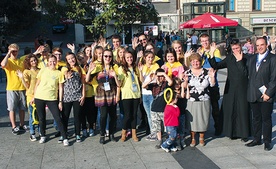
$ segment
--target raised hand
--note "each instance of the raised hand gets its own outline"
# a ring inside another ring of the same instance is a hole
[[[217,46],[215,42],[212,42],[210,46],[210,52],[209,50],[211,57],[214,56],[214,53],[217,48]]]
[[[138,37],[134,37],[132,40],[132,45],[133,49],[137,49],[136,48],[138,45]]]
[[[75,47],[74,43],[70,44],[69,42],[67,45],[67,49],[68,47],[71,51],[72,52],[74,53],[75,51]]]
[[[191,48],[190,50],[185,52],[184,57],[187,58],[187,57],[191,56],[192,52],[193,54],[194,52]]]
[[[215,77],[215,73],[217,71],[212,68],[210,68],[208,72],[209,77]]]

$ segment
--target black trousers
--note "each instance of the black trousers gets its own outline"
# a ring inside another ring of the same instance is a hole
[[[253,102],[255,103],[250,103],[253,115],[253,132],[254,140],[259,141],[261,141],[261,136],[263,133],[263,142],[266,143],[271,143],[272,135],[272,119],[271,115],[273,111],[273,103],[263,102]]]
[[[218,101],[220,98],[219,87],[217,86],[213,86],[215,87],[210,87],[208,88],[210,92],[210,98],[212,110],[212,116],[214,120],[214,126],[216,131],[221,131],[222,129],[222,123],[220,115],[219,105]]]
[[[42,100],[40,99],[36,99],[34,100],[36,107],[39,119],[39,123],[40,127],[41,136],[45,136],[46,134],[45,129],[46,131],[46,115],[45,106],[47,105],[49,109],[52,114],[54,119],[56,122],[60,132],[64,139],[68,138],[67,137],[62,121],[60,114],[60,112],[58,106],[58,102],[57,100],[53,101]]]
[[[95,105],[95,98],[93,97],[86,97],[83,106],[81,107],[80,116],[81,122],[81,126],[82,130],[87,129],[87,121],[89,125],[89,129],[94,129],[93,127],[96,122],[97,117],[97,113],[98,109]]]
[[[130,123],[131,129],[136,129],[137,121],[137,113],[140,100],[141,99],[126,99],[122,100],[124,111],[124,116],[122,129],[127,130]]]
[[[109,124],[109,133],[113,135],[116,130],[117,115],[116,112],[116,105],[112,105],[110,106],[104,106],[100,107],[101,112],[100,117],[100,127],[101,133],[100,131],[101,136],[104,136],[105,135],[105,131],[107,120],[107,115],[109,114],[110,119]]]
[[[78,101],[72,101],[74,102],[63,103],[63,110],[61,114],[65,132],[67,133],[68,129],[68,123],[72,107],[73,107],[74,121],[75,131],[75,135],[80,135],[80,124],[81,126],[80,119],[80,108],[81,110],[80,102]]]

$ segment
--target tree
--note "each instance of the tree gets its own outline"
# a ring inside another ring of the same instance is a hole
[[[129,24],[133,24],[134,22],[139,21],[143,23],[150,22],[154,22],[156,25],[158,21],[158,14],[154,7],[151,3],[147,2],[142,4],[138,3],[137,0],[78,0],[66,0],[66,6],[64,9],[68,18],[73,19],[77,22],[86,25],[93,25],[93,27],[90,27],[90,31],[96,32],[98,33],[102,33],[106,31],[106,25],[112,21],[114,21],[115,28],[120,32],[122,31],[123,25]],[[47,1],[56,1],[54,0],[44,0]]]

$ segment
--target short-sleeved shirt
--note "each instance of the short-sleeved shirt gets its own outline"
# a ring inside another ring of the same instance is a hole
[[[155,72],[159,67],[160,66],[156,63],[155,63],[149,67],[145,66],[143,66],[142,73],[142,75],[144,79],[144,83],[149,81],[150,77],[150,74],[154,73],[155,75]],[[143,88],[142,89],[142,94],[147,95],[152,95],[152,94],[151,90],[150,90]]]
[[[163,82],[163,83],[159,85],[160,84],[154,83],[150,83],[147,88],[149,90],[151,90],[153,95],[154,99],[151,106],[151,111],[156,112],[164,112],[164,109],[166,105],[166,103],[164,99],[164,90],[168,87],[168,83],[167,82]]]
[[[133,70],[131,67],[130,70],[126,72],[127,74],[124,72],[122,67],[119,67],[118,71],[119,79],[122,83],[121,88],[122,100],[127,99],[136,99],[141,97],[140,85],[139,84],[138,75],[134,72],[138,72],[138,70],[136,67],[136,71],[133,71]],[[135,92],[134,90],[135,86],[137,90]]]
[[[82,96],[82,77],[86,76],[85,75],[85,71],[81,68],[80,67],[81,75],[79,73],[77,69],[78,68],[75,68],[71,69],[72,73],[72,77],[68,79],[65,79],[65,74],[68,70],[68,68],[67,67],[63,67],[61,70],[62,78],[61,76],[61,81],[63,84],[63,102],[67,103],[68,102],[78,101]]]
[[[28,104],[34,96],[34,91],[37,79],[36,78],[39,71],[39,69],[35,70],[33,70],[25,69],[23,72],[24,81],[28,83],[29,84],[29,88],[26,90],[27,102]]]
[[[47,67],[44,67],[46,68],[40,70],[37,76],[37,79],[41,81],[40,82],[36,89],[34,97],[37,99],[53,101],[53,100],[57,100],[58,96],[58,91],[59,83],[62,83],[62,76],[61,71],[57,70],[52,70]]]
[[[25,90],[25,88],[23,84],[21,79],[17,76],[17,72],[15,71],[20,70],[22,73],[24,69],[23,62],[21,59],[14,59],[8,58],[7,64],[3,69],[5,70],[7,79],[7,83],[6,90],[16,91],[20,91]]]
[[[195,76],[192,72],[191,69],[187,70],[186,73],[189,79],[188,84],[189,82],[189,92],[190,98],[187,100],[192,101],[206,101],[210,99],[208,88],[210,85],[210,78],[208,74],[208,70],[203,68],[202,67],[202,71],[200,75],[199,76]]]

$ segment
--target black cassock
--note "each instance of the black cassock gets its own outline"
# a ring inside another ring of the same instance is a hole
[[[247,100],[247,95],[248,75],[246,65],[246,60],[245,56],[241,61],[237,61],[234,55],[232,53],[220,62],[216,62],[214,58],[208,60],[213,68],[218,70],[219,69],[227,68],[227,77],[224,92],[222,104],[221,108],[223,123],[223,129],[222,133],[226,136],[232,138],[238,137],[242,138],[246,138],[251,136],[251,115],[248,101]]]

